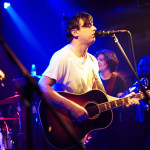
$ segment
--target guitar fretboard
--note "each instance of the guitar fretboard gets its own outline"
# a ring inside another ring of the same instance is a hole
[[[129,101],[130,97],[126,97],[122,98],[112,101],[99,104],[98,105],[98,106],[100,110],[100,112],[102,112],[113,109],[119,107],[123,106],[128,104],[128,99]],[[138,100],[144,99],[144,97],[145,97],[143,93],[138,93],[140,94],[136,94],[134,98],[136,98]]]

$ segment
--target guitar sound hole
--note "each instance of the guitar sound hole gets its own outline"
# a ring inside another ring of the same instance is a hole
[[[89,119],[94,119],[98,117],[100,113],[99,109],[96,103],[88,103],[85,107],[88,113],[89,117]]]

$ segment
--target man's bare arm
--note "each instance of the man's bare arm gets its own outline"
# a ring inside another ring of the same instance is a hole
[[[88,118],[88,114],[86,110],[81,106],[70,100],[62,96],[54,90],[51,86],[55,84],[56,82],[55,80],[50,78],[46,76],[42,76],[41,79],[40,79],[38,84],[40,88],[43,93],[45,98],[47,99],[48,103],[52,104],[52,105],[64,108],[68,110],[74,118],[80,122],[81,122],[87,119]]]

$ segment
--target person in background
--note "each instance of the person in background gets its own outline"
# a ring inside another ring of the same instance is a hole
[[[146,57],[142,57],[138,63],[137,66],[137,72],[138,76],[140,79],[145,77],[146,78],[148,79],[148,83],[150,82],[150,56],[144,56]],[[150,89],[150,85],[149,83],[147,87],[147,89]]]
[[[107,94],[112,95],[110,96],[120,97],[127,89],[126,83],[123,77],[122,77],[116,72],[115,72],[119,64],[119,60],[118,60],[116,55],[113,51],[109,50],[99,50],[95,55],[98,61],[99,71],[99,75],[105,88]]]
[[[119,61],[115,53],[111,50],[103,49],[105,50],[100,50],[96,52],[95,56],[98,62],[99,70],[99,75],[105,88],[107,94],[112,95],[110,96],[120,97],[127,89],[126,83],[124,78],[117,73],[116,70],[119,64]],[[93,149],[91,148],[91,145],[92,141],[94,143],[95,138],[98,139],[99,139],[100,146],[98,147],[102,147],[99,149],[112,150],[118,150],[121,148],[121,144],[122,135],[118,132],[120,132],[120,121],[122,121],[122,109],[118,108],[117,109],[113,109],[113,119],[112,123],[108,128],[103,130],[100,132],[94,132],[90,134],[89,134],[87,138],[91,139],[91,143],[90,142],[87,144],[89,148],[89,150]],[[114,141],[114,140],[118,140],[117,143],[115,142]],[[118,137],[118,136],[120,136],[119,140]],[[94,144],[92,144],[92,145],[96,145]]]
[[[146,78],[148,82],[148,84],[146,88],[146,90],[150,90],[150,56],[144,56],[146,57],[142,57],[138,63],[137,66],[137,74],[139,78],[139,79],[144,78]],[[145,100],[145,102],[144,101],[140,101],[140,105],[138,106],[136,106],[136,110],[135,121],[138,122],[144,122],[145,118],[144,119],[146,110],[149,112],[150,112],[150,106],[146,104],[148,104],[148,102],[148,100]],[[147,103],[145,103],[146,101],[147,101]]]
[[[136,124],[140,125],[138,127],[140,126],[141,127],[137,129],[138,132],[138,130],[142,133],[144,133],[143,135],[141,134],[140,136],[142,135],[142,140],[141,138],[140,142],[143,147],[143,149],[147,149],[146,150],[150,149],[150,104],[149,102],[150,98],[149,96],[149,101],[147,98],[140,101],[140,105],[136,106],[135,116],[135,120]],[[143,57],[142,57],[139,61],[137,65],[137,74],[139,78],[140,79],[144,78],[146,79],[148,83],[145,89],[146,89],[146,91],[150,90],[150,56],[145,56]],[[148,94],[149,95],[150,97],[150,94]]]
[[[84,107],[61,95],[56,90],[78,94],[82,94],[87,92],[93,89],[99,89],[106,93],[98,74],[98,64],[96,58],[92,55],[88,53],[89,46],[95,42],[95,34],[96,28],[93,24],[93,17],[89,14],[85,12],[78,12],[70,15],[65,16],[63,26],[64,32],[67,38],[68,44],[61,49],[54,53],[47,68],[42,75],[39,81],[39,86],[44,95],[47,100],[47,102],[55,106],[68,110],[70,113],[71,117],[75,119],[79,123],[83,122],[87,120],[89,116],[87,111]],[[134,104],[138,104],[139,102],[133,98],[133,94],[129,101],[128,100],[129,105]],[[109,101],[115,100],[118,98],[107,95]],[[83,147],[85,149],[84,144]]]

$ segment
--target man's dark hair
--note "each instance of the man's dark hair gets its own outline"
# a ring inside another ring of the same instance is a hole
[[[91,25],[92,25],[93,21],[93,17],[89,14],[85,12],[76,12],[78,13],[74,13],[67,16],[64,16],[64,20],[62,24],[63,30],[67,39],[68,42],[71,42],[73,38],[73,34],[72,36],[71,31],[72,29],[76,29],[79,30],[80,28],[80,24],[79,22],[81,18],[84,22],[84,25],[82,26],[87,27]]]
[[[117,69],[119,62],[119,60],[118,60],[116,55],[113,51],[109,50],[102,50],[98,51],[95,55],[96,59],[100,54],[103,54],[104,55],[104,59],[105,59],[107,63],[109,68],[110,68],[111,72],[113,72]]]
[[[146,77],[147,78],[149,82],[148,89],[150,89],[150,56],[146,56],[142,58],[141,58],[138,64],[137,65],[137,73],[139,77],[139,78],[143,78]]]

